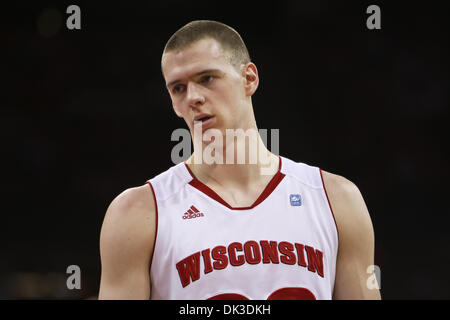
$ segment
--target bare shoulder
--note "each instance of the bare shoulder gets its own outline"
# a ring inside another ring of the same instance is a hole
[[[138,213],[139,212],[144,214],[149,213],[155,209],[155,204],[153,194],[149,185],[145,183],[145,185],[127,189],[118,195],[111,203],[106,214],[110,213],[114,215],[116,211],[120,216],[120,212],[129,211]]]
[[[332,211],[334,215],[338,229],[340,246],[341,250],[345,245],[354,246],[354,241],[360,241],[360,245],[364,243],[363,239],[371,243],[374,241],[374,232],[371,218],[362,194],[356,184],[344,177],[324,171],[322,171],[323,180]]]
[[[326,190],[328,195],[330,196],[330,194],[335,197],[342,198],[346,200],[361,196],[361,194],[357,186],[353,182],[342,176],[335,174],[322,170],[322,175]]]
[[[325,188],[334,214],[336,219],[339,220],[350,218],[351,219],[360,218],[365,219],[369,218],[367,208],[361,192],[355,183],[342,176],[328,172],[322,170],[322,175]]]
[[[149,185],[145,184],[145,185],[128,189],[119,194],[111,203],[108,208],[104,218],[101,236],[101,240],[105,240],[105,241],[117,239],[123,233],[127,233],[137,235],[134,231],[143,231],[142,237],[147,233],[150,236],[155,226],[154,223],[156,208],[153,194]],[[108,239],[108,235],[114,238],[112,239]]]

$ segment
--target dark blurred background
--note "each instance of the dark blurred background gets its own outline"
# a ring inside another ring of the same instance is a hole
[[[218,20],[235,28],[244,39],[260,73],[260,86],[253,99],[258,128],[280,128],[280,154],[299,162],[304,162],[341,175],[351,180],[360,188],[371,214],[376,238],[375,262],[381,269],[381,292],[384,299],[450,299],[450,250],[448,186],[449,160],[447,133],[449,124],[449,44],[448,15],[443,2],[365,1],[201,1],[159,0],[134,2],[40,1],[1,6],[1,42],[0,105],[2,216],[1,220],[0,299],[92,299],[97,297],[100,277],[99,234],[105,212],[110,202],[126,188],[142,185],[148,179],[172,166],[170,151],[177,143],[170,140],[172,130],[187,127],[173,112],[160,70],[160,57],[166,41],[182,25],[194,19]],[[71,3],[81,7],[81,30],[68,30],[66,9]],[[381,7],[381,30],[368,30],[366,9],[371,3]],[[81,269],[81,290],[67,290],[68,265],[78,265]]]

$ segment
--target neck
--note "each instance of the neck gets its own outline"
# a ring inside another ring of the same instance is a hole
[[[245,139],[229,139],[223,148],[215,141],[209,144],[202,143],[202,148],[195,148],[194,152],[186,162],[190,169],[197,179],[206,184],[225,186],[234,186],[247,187],[255,184],[268,182],[277,173],[279,166],[279,157],[268,150],[265,146],[261,138],[258,134],[255,140],[245,143]],[[240,142],[244,143],[244,147],[241,143]]]

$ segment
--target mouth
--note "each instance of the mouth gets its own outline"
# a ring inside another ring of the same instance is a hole
[[[210,127],[215,124],[215,116],[209,115],[200,115],[194,119],[194,124],[200,122],[201,124],[202,132],[203,132]]]
[[[199,121],[203,122],[208,120],[212,118],[213,118],[213,116],[207,115],[199,115],[201,116],[197,116],[194,120],[195,121]]]

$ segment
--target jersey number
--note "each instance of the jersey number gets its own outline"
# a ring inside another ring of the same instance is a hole
[[[309,290],[305,288],[299,287],[286,287],[277,290],[270,294],[267,300],[316,300],[314,294]],[[248,298],[242,295],[233,293],[227,293],[223,294],[220,294],[212,297],[206,300],[249,300]]]

